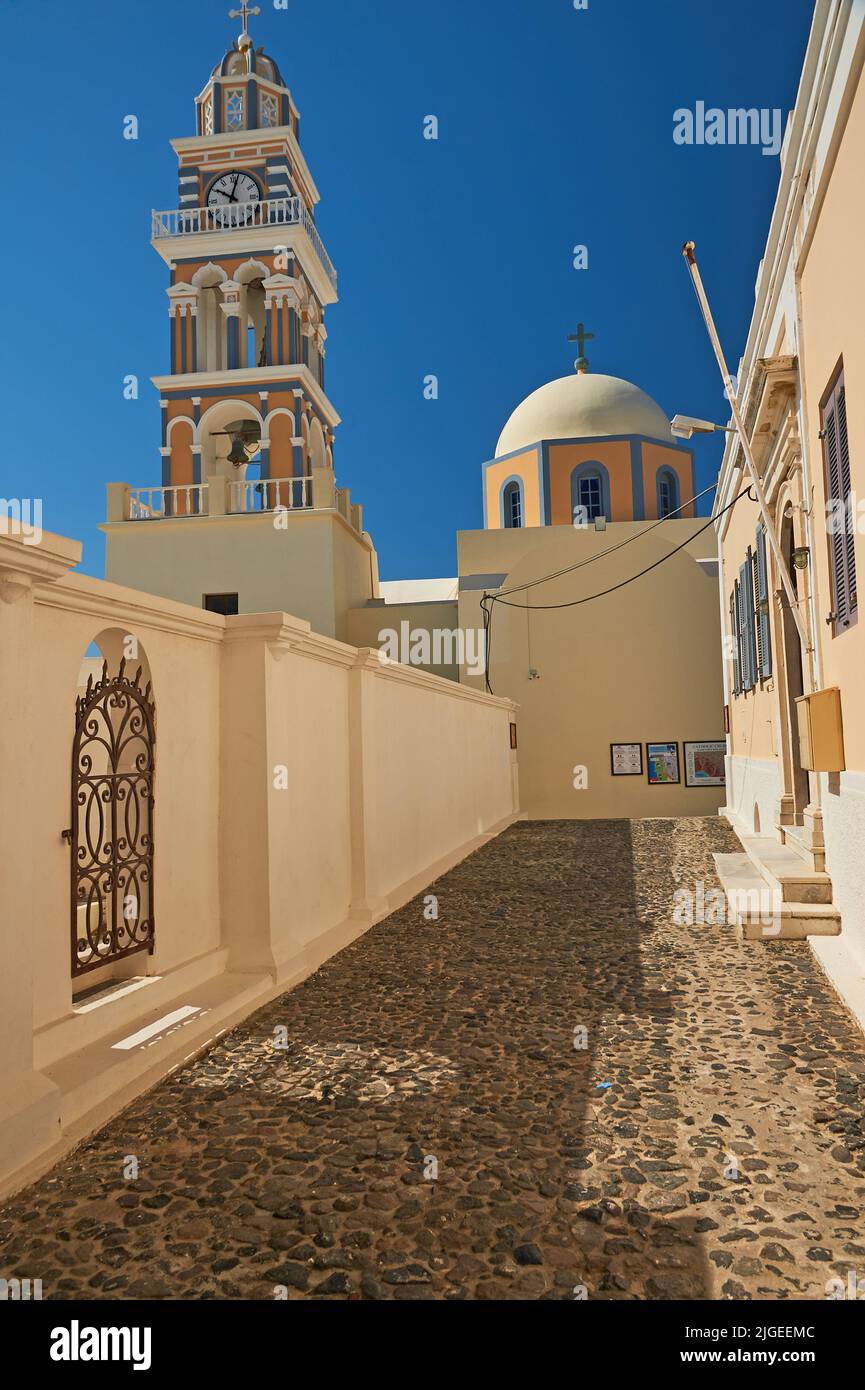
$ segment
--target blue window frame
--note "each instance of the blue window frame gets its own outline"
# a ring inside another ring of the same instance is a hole
[[[679,510],[680,504],[678,479],[671,469],[661,469],[657,476],[658,518],[663,519],[671,516]]]
[[[600,474],[586,474],[579,479],[578,486],[578,501],[580,506],[584,508],[588,520],[593,520],[604,515],[603,486]]]
[[[572,515],[575,525],[584,525],[602,517],[610,521],[610,489],[609,476],[603,465],[596,461],[588,461],[577,466],[571,473],[570,480]]]
[[[523,525],[522,490],[519,482],[513,481],[506,485],[503,496],[503,512],[504,526],[509,529],[521,529]]]

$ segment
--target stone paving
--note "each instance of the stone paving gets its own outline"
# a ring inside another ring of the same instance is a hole
[[[41,1181],[0,1211],[0,1277],[42,1277],[45,1298],[394,1299],[823,1299],[831,1279],[865,1278],[865,1041],[802,943],[736,944],[731,927],[674,925],[673,890],[717,887],[710,853],[738,849],[734,835],[718,820],[519,824],[433,885],[439,916],[419,897],[134,1104]],[[137,1181],[123,1178],[129,1155],[140,1164]]]

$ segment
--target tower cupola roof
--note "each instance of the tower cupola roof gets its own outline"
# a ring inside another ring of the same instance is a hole
[[[249,35],[244,31],[212,71],[212,77],[257,76],[277,84],[282,87],[286,86],[276,61],[264,52],[263,46],[255,48]]]

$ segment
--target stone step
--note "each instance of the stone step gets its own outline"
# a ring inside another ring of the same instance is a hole
[[[758,871],[771,885],[779,888],[784,901],[793,902],[832,904],[832,883],[828,874],[814,869],[791,847],[770,837],[740,836],[742,845]]]
[[[798,939],[813,935],[838,936],[841,930],[840,914],[833,904],[783,900],[780,886],[760,873],[749,854],[713,854],[717,874],[727,898],[729,921],[736,929],[738,939],[747,941]]]
[[[796,856],[812,869],[817,872],[824,872],[826,867],[825,846],[812,846],[807,842],[805,827],[800,825],[786,825],[782,824],[777,827],[785,847],[789,848]]]

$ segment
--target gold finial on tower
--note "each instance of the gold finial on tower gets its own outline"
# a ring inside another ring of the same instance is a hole
[[[580,374],[586,374],[589,369],[589,362],[585,355],[585,347],[586,343],[595,339],[595,335],[586,331],[582,321],[578,326],[577,333],[569,336],[568,342],[578,342],[579,356],[574,365],[576,370]]]

